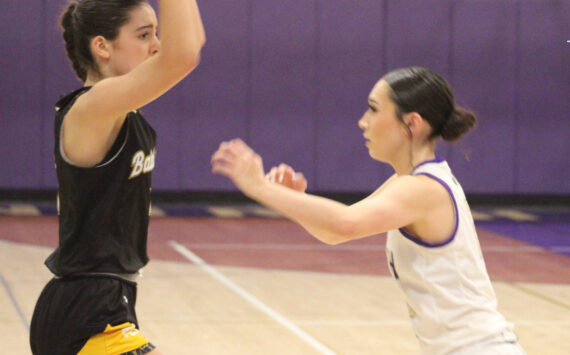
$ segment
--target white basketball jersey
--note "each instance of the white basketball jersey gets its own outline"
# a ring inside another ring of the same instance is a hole
[[[446,241],[436,244],[428,244],[401,229],[388,232],[386,252],[391,272],[405,294],[415,334],[419,340],[423,354],[445,354],[467,344],[492,336],[512,327],[497,310],[497,300],[487,273],[471,213],[462,188],[452,174],[447,162],[440,160],[433,160],[422,163],[413,170],[412,175],[424,174],[438,181],[448,190],[455,206],[456,226],[454,232]]]

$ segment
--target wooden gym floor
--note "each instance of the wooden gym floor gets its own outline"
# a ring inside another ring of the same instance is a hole
[[[386,354],[403,355],[420,353],[409,322],[402,295],[388,273],[384,251],[385,238],[381,235],[336,246],[327,246],[313,239],[303,229],[257,206],[241,207],[205,207],[200,210],[190,208],[156,209],[149,229],[149,252],[151,259],[139,284],[137,311],[142,332],[166,354],[261,354]],[[515,331],[528,354],[545,355],[570,354],[570,227],[567,211],[555,211],[555,218],[547,212],[491,209],[475,213],[481,244],[499,302],[500,311],[515,325]],[[28,327],[35,302],[44,285],[51,277],[43,262],[57,243],[57,220],[53,214],[39,208],[17,205],[0,207],[0,343],[5,354],[29,354]]]

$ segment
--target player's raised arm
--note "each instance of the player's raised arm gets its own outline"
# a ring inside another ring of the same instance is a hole
[[[84,72],[82,79],[86,86],[93,87],[78,98],[67,114],[64,123],[63,147],[70,158],[79,164],[88,166],[100,160],[109,147],[108,142],[113,141],[128,112],[138,109],[159,97],[190,73],[199,63],[201,49],[205,42],[204,30],[197,3],[193,0],[160,0],[160,41],[158,36],[159,24],[155,12],[147,2],[131,0],[133,4],[121,19],[109,18],[108,21],[115,21],[113,28],[106,24],[98,26],[109,27],[107,31],[93,32],[92,36],[85,35],[85,31],[95,31],[89,23],[82,22],[82,18],[76,15],[73,10],[64,15],[64,24],[68,54],[75,68],[81,68]],[[65,16],[69,17],[66,29]],[[79,43],[77,48],[71,48]]]

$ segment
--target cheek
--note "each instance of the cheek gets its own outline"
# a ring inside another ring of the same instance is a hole
[[[121,67],[127,71],[131,70],[137,66],[145,60],[148,56],[148,51],[142,46],[133,46],[129,47],[126,47],[122,53],[121,58]]]
[[[379,118],[377,119],[372,121],[370,125],[370,129],[372,133],[373,136],[378,137],[382,137],[386,135],[389,135],[390,128],[385,119],[383,118]]]
[[[375,121],[370,127],[375,146],[383,150],[397,149],[402,141],[402,132],[397,122],[393,122],[393,121],[390,117]]]
[[[147,46],[143,44],[132,44],[128,49],[129,57],[130,57],[132,61],[140,61],[145,59],[148,55],[148,46]]]

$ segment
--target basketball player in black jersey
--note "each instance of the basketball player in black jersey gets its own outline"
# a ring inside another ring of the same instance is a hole
[[[139,331],[135,310],[137,273],[148,261],[146,248],[150,203],[151,175],[155,160],[155,132],[137,110],[162,95],[198,66],[201,49],[205,42],[205,35],[196,0],[159,0],[161,40],[157,37],[157,17],[152,7],[144,0],[82,0],[68,5],[61,18],[67,53],[76,74],[85,86],[61,98],[56,105],[55,130],[55,157],[58,181],[59,245],[45,262],[54,276],[40,295],[33,314],[30,337],[32,352],[36,355],[147,354],[160,355],[159,351]]]

